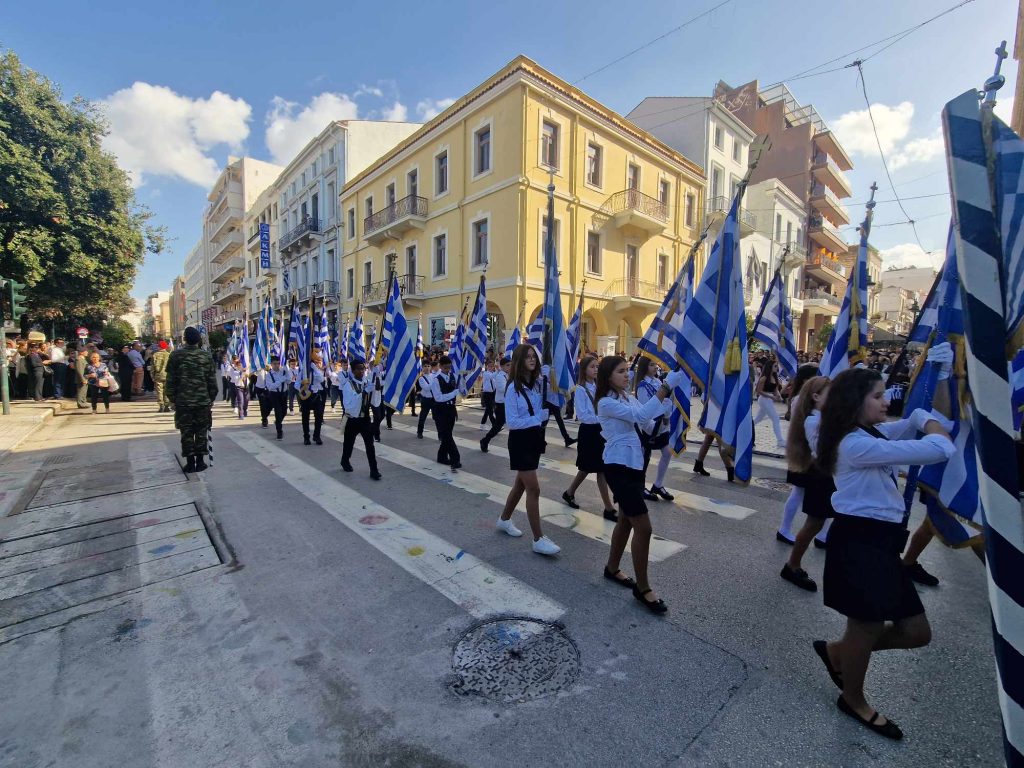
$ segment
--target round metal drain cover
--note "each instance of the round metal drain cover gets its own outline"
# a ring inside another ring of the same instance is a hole
[[[452,660],[454,678],[450,687],[457,693],[465,695],[480,695],[492,700],[509,703],[552,695],[570,685],[579,675],[581,665],[579,649],[559,624],[523,617],[501,617],[478,622],[468,629],[455,645]]]
[[[755,485],[779,492],[789,492],[792,486],[788,483],[782,480],[777,480],[765,478],[756,478],[752,481]]]

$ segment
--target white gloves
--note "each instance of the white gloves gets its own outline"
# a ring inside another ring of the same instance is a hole
[[[541,374],[545,377],[549,377],[550,373],[550,366],[548,365],[543,365],[541,368]]]
[[[667,374],[664,380],[665,385],[671,390],[673,390],[682,383],[685,376],[685,374],[680,368]]]
[[[943,342],[932,347],[927,354],[927,362],[939,364],[938,380],[944,380],[949,378],[954,358],[954,353],[951,345],[947,342]]]

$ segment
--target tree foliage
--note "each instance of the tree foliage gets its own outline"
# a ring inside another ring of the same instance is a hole
[[[135,330],[128,322],[121,319],[114,319],[105,324],[101,333],[103,339],[104,345],[112,347],[118,351],[126,344],[132,341],[136,338]]]
[[[164,231],[148,224],[152,214],[137,202],[127,176],[100,144],[108,128],[96,107],[78,96],[66,104],[58,88],[46,78],[24,67],[14,52],[0,50],[0,274],[27,283],[28,311],[32,319],[76,319],[95,322],[130,309],[129,292],[146,251],[160,253],[164,244]]]
[[[819,331],[817,337],[818,350],[823,352],[826,348],[834,327],[833,322],[826,322]]]

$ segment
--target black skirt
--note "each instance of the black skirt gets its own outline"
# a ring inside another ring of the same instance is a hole
[[[832,476],[824,474],[812,467],[804,476],[804,486],[805,491],[801,510],[809,517],[823,520],[835,515],[831,500],[832,495],[836,489]]]
[[[604,473],[603,451],[605,446],[605,441],[601,432],[600,424],[593,424],[581,423],[578,431],[577,454],[576,466],[580,471],[588,473]]]
[[[645,484],[645,475],[643,471],[618,464],[605,464],[604,474],[608,485],[612,492],[614,501],[626,517],[633,517],[647,514],[648,510],[643,495]]]
[[[829,533],[823,582],[824,604],[847,617],[866,622],[898,621],[925,613],[913,582],[902,565],[901,555],[909,533],[903,524],[867,518],[836,514]]]
[[[529,471],[536,470],[539,466],[539,458],[544,452],[546,447],[543,428],[539,426],[523,429],[509,430],[508,445],[510,469],[514,471]]]
[[[786,482],[797,488],[805,488],[806,486],[807,473],[791,470],[787,470]]]

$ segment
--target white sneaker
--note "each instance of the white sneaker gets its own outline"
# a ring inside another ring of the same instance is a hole
[[[522,537],[522,531],[517,528],[512,522],[511,520],[504,520],[499,518],[496,525],[497,529],[504,532],[511,537]]]
[[[559,546],[555,545],[547,536],[542,536],[541,538],[533,542],[532,548],[535,553],[551,556],[557,554],[561,551]]]

